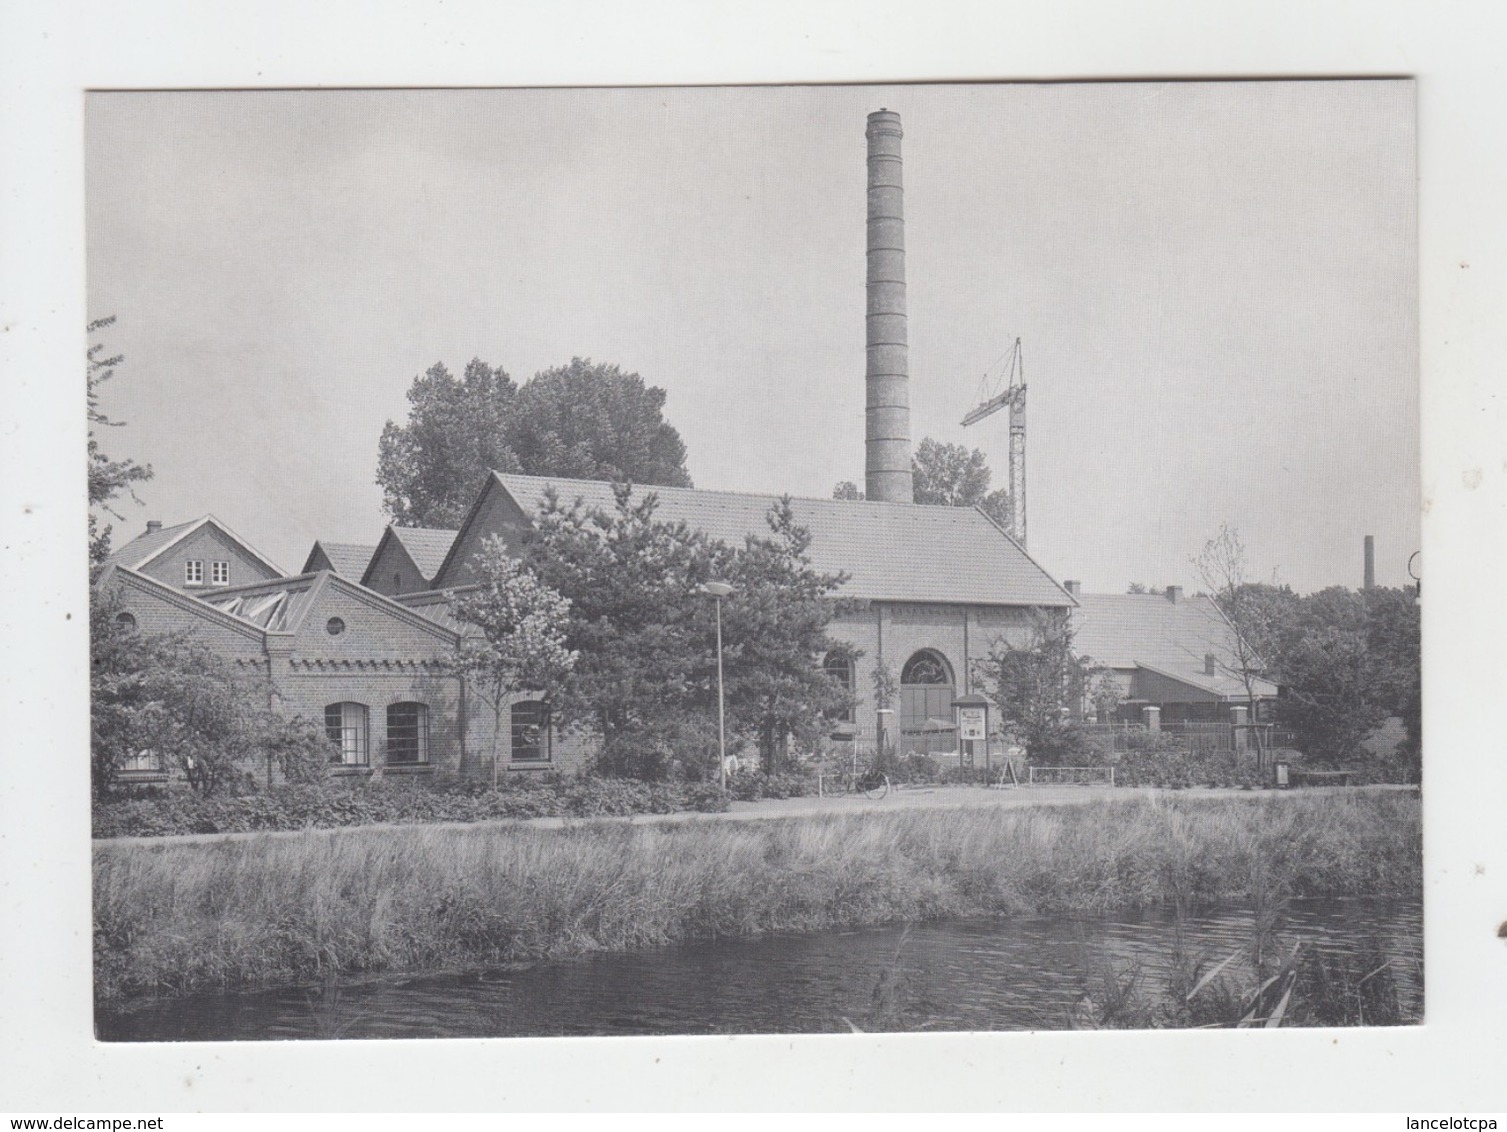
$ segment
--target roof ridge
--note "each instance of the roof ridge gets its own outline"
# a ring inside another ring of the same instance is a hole
[[[965,512],[973,509],[945,504],[907,503],[872,500],[845,500],[826,497],[797,495],[787,492],[771,492],[747,490],[659,485],[629,481],[589,480],[572,477],[527,475],[522,473],[493,472],[500,478],[534,480],[547,483],[578,484],[613,487],[623,484],[635,490],[683,492],[704,495],[727,495],[747,498],[776,500],[788,498],[795,502],[806,502],[847,506],[855,504],[886,508],[913,508],[935,512],[954,511]]]

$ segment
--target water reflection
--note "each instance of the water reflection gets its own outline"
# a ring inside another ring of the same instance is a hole
[[[1140,971],[1139,986],[1153,989],[1164,982],[1179,930],[1170,912],[1155,912],[950,922],[698,943],[638,954],[602,954],[480,972],[376,980],[245,994],[202,995],[97,1014],[99,1038],[122,1041],[456,1037],[832,1032],[850,1029],[915,1031],[1063,1029],[1081,1020],[1086,995],[1107,970]],[[1332,900],[1296,902],[1287,908],[1278,939],[1333,956],[1378,952],[1393,960],[1388,970],[1410,1019],[1422,1018],[1420,901]],[[1252,911],[1228,908],[1189,918],[1182,926],[1183,945],[1214,962],[1251,940]]]

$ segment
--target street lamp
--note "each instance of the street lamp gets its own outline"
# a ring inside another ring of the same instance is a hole
[[[734,586],[721,582],[709,582],[701,585],[701,592],[714,597],[716,605],[718,694],[719,722],[719,787],[725,794],[727,785],[726,780],[725,707],[723,669],[721,604],[723,599],[734,593]]]

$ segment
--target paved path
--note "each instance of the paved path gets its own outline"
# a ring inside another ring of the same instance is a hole
[[[1293,797],[1314,793],[1339,792],[1339,788],[1257,792],[1226,788],[1199,788],[1183,790],[1097,786],[1037,786],[999,789],[981,787],[943,786],[893,789],[884,799],[872,800],[862,796],[812,797],[732,803],[730,811],[722,813],[683,812],[626,816],[549,817],[467,822],[427,823],[386,823],[312,830],[239,832],[150,837],[96,839],[96,846],[159,845],[227,842],[260,838],[302,837],[311,833],[337,835],[356,830],[393,829],[471,829],[497,827],[557,829],[604,823],[643,824],[762,820],[818,815],[912,810],[1001,808],[1037,805],[1069,805],[1101,800],[1128,801],[1157,796],[1191,798],[1251,797],[1255,795]],[[1364,791],[1417,790],[1411,786],[1346,787],[1346,792]]]

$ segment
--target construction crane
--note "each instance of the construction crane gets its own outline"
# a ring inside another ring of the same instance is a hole
[[[1009,533],[1023,548],[1027,542],[1025,453],[1026,447],[1026,397],[1021,340],[1017,337],[1010,351],[1003,375],[1004,388],[996,393],[990,394],[989,376],[987,372],[979,389],[984,399],[978,406],[966,414],[962,421],[964,427],[971,425],[1008,406],[1010,410],[1009,437],[1009,493],[1011,501],[1011,521]]]

